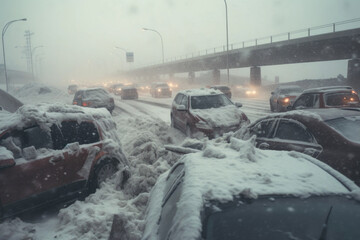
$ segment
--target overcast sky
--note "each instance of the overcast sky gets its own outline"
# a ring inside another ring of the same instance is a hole
[[[27,18],[27,22],[17,22],[11,25],[5,34],[5,41],[8,69],[26,70],[26,60],[21,48],[25,43],[24,31],[29,30],[33,33],[31,40],[33,47],[44,45],[34,52],[35,69],[42,69],[43,76],[49,81],[70,81],[70,79],[83,79],[98,78],[125,69],[129,69],[161,62],[161,45],[159,36],[155,32],[141,30],[145,27],[155,29],[161,33],[164,42],[165,60],[206,49],[211,49],[226,44],[225,19],[225,5],[223,0],[30,0],[0,0],[0,24],[2,28],[8,21],[21,18]],[[229,43],[239,43],[243,41],[355,18],[359,18],[360,0],[227,0],[229,21]],[[347,61],[336,61],[335,62],[300,64],[262,67],[262,76],[272,81],[277,74],[282,82],[310,78],[318,78],[335,77],[339,74],[346,75]],[[131,65],[125,63],[124,51],[115,48],[115,46],[134,52],[135,62]],[[247,69],[231,70],[233,74],[248,76],[251,70]],[[356,26],[360,27],[360,21]]]

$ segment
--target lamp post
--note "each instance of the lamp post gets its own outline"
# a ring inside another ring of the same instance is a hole
[[[25,18],[23,19],[19,19],[7,22],[3,28],[2,33],[2,44],[3,52],[4,68],[5,74],[6,86],[6,90],[8,93],[8,82],[7,75],[6,60],[5,51],[4,40],[4,36],[9,26],[13,23],[19,21],[27,21],[27,19]]]
[[[141,28],[145,31],[152,31],[156,33],[160,36],[162,48],[162,63],[164,63],[164,52],[163,39],[160,33],[157,31],[153,29],[145,28]]]
[[[115,48],[121,50],[125,52],[125,65],[126,63],[126,57],[127,59],[126,54],[128,51],[125,49],[117,46],[115,46]],[[121,67],[122,69],[122,66]]]
[[[224,0],[225,5],[226,17],[226,38],[227,50],[226,59],[227,57],[226,61],[227,73],[227,78],[228,84],[229,86],[229,50],[228,33],[228,15],[227,4],[226,0]]]

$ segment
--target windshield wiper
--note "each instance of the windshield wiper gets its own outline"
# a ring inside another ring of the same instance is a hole
[[[322,227],[321,236],[320,234],[319,240],[326,240],[327,229],[328,225],[328,221],[330,217],[332,210],[333,206],[331,206],[328,212],[325,222]]]

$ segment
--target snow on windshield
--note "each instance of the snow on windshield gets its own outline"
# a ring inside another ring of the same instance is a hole
[[[218,108],[223,107],[228,105],[232,105],[232,103],[224,94],[220,94],[220,95],[197,96],[192,96],[191,99],[191,109],[203,109]]]

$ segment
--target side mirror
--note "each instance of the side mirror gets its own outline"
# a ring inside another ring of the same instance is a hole
[[[0,169],[2,169],[14,166],[15,164],[15,160],[13,158],[9,158],[7,159],[1,159],[0,162]]]
[[[186,107],[183,105],[178,105],[176,108],[176,110],[181,111],[186,111]]]
[[[235,106],[239,108],[243,106],[242,103],[236,102],[235,101]]]

